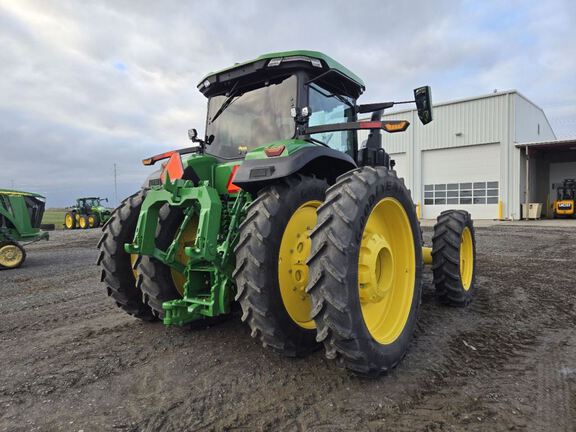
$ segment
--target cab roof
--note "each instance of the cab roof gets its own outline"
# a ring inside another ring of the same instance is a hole
[[[19,191],[7,189],[0,189],[0,195],[8,195],[25,196],[29,196],[41,198],[45,198],[45,197],[39,194],[34,193],[30,192]]]
[[[209,73],[201,79],[197,86],[200,91],[207,96],[211,96],[215,94],[222,94],[228,88],[226,84],[238,78],[251,75],[256,76],[272,72],[281,65],[284,70],[289,68],[296,69],[307,69],[314,72],[318,75],[333,71],[350,83],[358,97],[364,91],[365,85],[362,79],[340,63],[327,55],[317,51],[296,50],[292,51],[276,52],[261,55],[255,59],[240,63],[218,71]]]

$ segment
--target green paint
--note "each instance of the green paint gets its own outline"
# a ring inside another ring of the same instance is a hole
[[[32,193],[9,190],[0,190],[0,241],[30,242],[48,238],[49,234],[40,230],[39,226],[44,210],[44,198],[40,195]],[[31,219],[31,214],[35,214],[36,221]]]
[[[245,160],[264,159],[273,159],[283,157],[291,156],[296,152],[304,148],[317,146],[318,145],[307,141],[296,139],[290,139],[288,140],[281,140],[273,142],[261,147],[255,148],[246,154]],[[285,145],[285,149],[280,156],[269,158],[265,153],[265,149],[271,147],[278,147],[282,145]]]
[[[258,61],[276,58],[296,56],[304,56],[321,60],[325,62],[330,69],[334,69],[340,72],[359,85],[364,87],[365,85],[362,79],[347,68],[326,54],[317,51],[299,50],[278,52],[261,55],[255,59],[236,64],[230,67],[222,69],[218,71],[209,73],[200,80],[199,85],[205,81],[209,77],[225,72],[227,72]]]

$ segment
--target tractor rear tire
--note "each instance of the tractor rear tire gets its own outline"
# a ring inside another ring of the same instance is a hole
[[[316,329],[310,315],[312,303],[305,292],[308,270],[306,263],[311,246],[308,234],[316,222],[316,210],[324,199],[328,185],[325,180],[296,174],[262,190],[248,209],[246,218],[240,227],[240,239],[235,249],[236,257],[236,268],[234,274],[237,286],[236,300],[240,303],[243,312],[242,320],[249,325],[252,337],[258,338],[265,347],[269,346],[283,354],[291,357],[302,356],[321,347],[316,340]]]
[[[64,227],[69,230],[74,229],[75,229],[77,224],[76,220],[76,216],[74,212],[67,212],[65,215]]]
[[[0,244],[0,269],[14,269],[20,267],[24,262],[26,258],[26,253],[24,249],[21,245],[16,242],[12,241],[2,241]]]
[[[455,306],[463,307],[469,304],[477,290],[475,279],[476,268],[475,235],[472,218],[467,211],[459,210],[449,210],[441,213],[434,228],[432,255],[433,262],[432,267],[437,298],[443,303]]]
[[[120,205],[115,209],[110,218],[102,229],[103,234],[98,244],[100,254],[97,263],[102,267],[101,280],[105,284],[108,295],[113,298],[118,306],[131,315],[149,322],[155,318],[149,306],[143,302],[142,293],[136,286],[136,280],[132,265],[132,256],[124,251],[124,245],[133,241],[136,226],[142,203],[148,190],[144,189],[122,201]]]
[[[328,189],[325,202],[318,210],[318,221],[311,235],[313,248],[309,259],[310,273],[308,288],[313,304],[312,313],[317,326],[318,340],[324,343],[327,357],[337,360],[354,373],[365,376],[377,376],[395,367],[405,355],[417,324],[421,298],[422,263],[421,234],[414,204],[402,179],[398,179],[394,171],[381,167],[362,167],[349,172],[339,177],[335,185]]]

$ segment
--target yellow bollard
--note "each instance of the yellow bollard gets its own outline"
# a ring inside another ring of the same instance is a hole
[[[503,203],[504,202],[500,201],[498,203],[498,220],[503,220]]]

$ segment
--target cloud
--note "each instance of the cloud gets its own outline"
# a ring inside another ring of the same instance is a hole
[[[441,101],[512,88],[516,88],[544,108],[561,137],[576,129],[572,120],[576,117],[576,83],[572,76],[576,66],[571,41],[576,40],[575,9],[570,0],[546,2],[454,1],[363,2],[335,1],[295,2],[240,0],[235,2],[127,1],[76,2],[71,0],[51,1],[0,1],[0,184],[47,193],[49,205],[61,206],[71,202],[75,195],[92,194],[112,196],[112,166],[117,163],[121,197],[136,189],[150,171],[139,164],[140,158],[169,149],[189,145],[185,131],[192,126],[203,130],[206,102],[195,86],[204,74],[268,52],[291,49],[322,50],[357,72],[367,83],[365,102],[407,98],[415,86],[432,84],[435,100]]]

